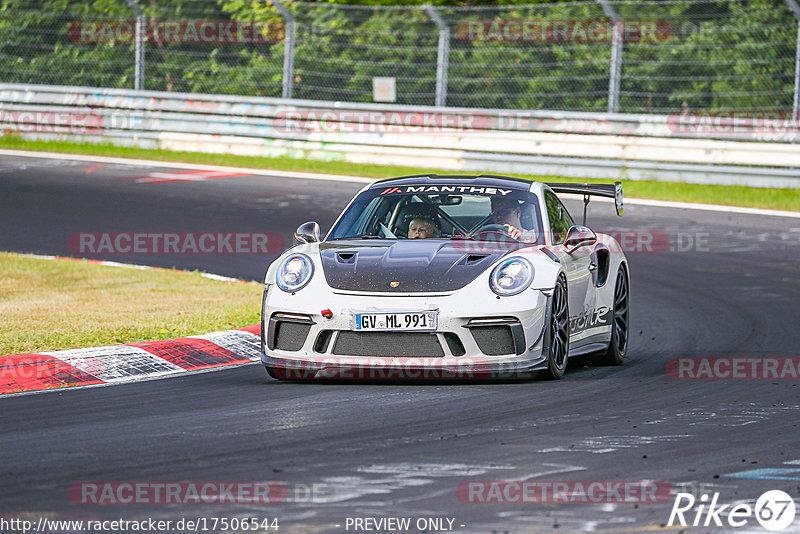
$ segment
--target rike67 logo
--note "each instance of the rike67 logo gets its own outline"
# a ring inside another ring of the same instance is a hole
[[[771,490],[764,493],[756,500],[755,505],[740,502],[735,504],[718,504],[719,493],[715,493],[709,498],[709,494],[703,494],[698,500],[692,493],[677,493],[667,525],[693,526],[714,527],[746,527],[754,519],[764,528],[771,531],[780,531],[785,529],[793,523],[796,511],[795,502],[789,494],[779,490]]]

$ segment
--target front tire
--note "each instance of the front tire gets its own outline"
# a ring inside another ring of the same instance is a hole
[[[626,270],[623,264],[618,271],[615,284],[613,308],[611,312],[612,316],[612,336],[607,349],[601,356],[600,361],[607,365],[621,365],[626,357],[629,335],[629,282]]]
[[[544,378],[555,380],[560,379],[566,370],[569,347],[569,316],[566,279],[560,274],[555,287],[551,301],[550,320],[548,333],[549,337],[547,368],[543,373]]]

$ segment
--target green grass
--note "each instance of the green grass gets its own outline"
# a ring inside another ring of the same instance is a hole
[[[262,286],[256,283],[230,283],[207,279],[196,272],[190,273],[162,269],[144,270],[99,265],[85,261],[54,261],[0,252],[0,351],[0,355],[58,350],[173,338],[258,324]]]
[[[442,174],[455,173],[447,170],[399,166],[387,166],[311,160],[283,157],[259,157],[143,149],[115,146],[111,144],[97,144],[60,141],[29,141],[13,135],[0,136],[0,148],[37,151],[59,152],[202,164],[245,167],[274,170],[313,172],[382,178],[413,174],[437,172]],[[740,186],[703,185],[655,181],[638,181],[626,180],[624,184],[626,198],[637,198],[728,205],[795,211],[800,211],[800,189],[755,188]],[[606,182],[610,180],[578,179],[556,176],[516,175],[534,180],[555,181]]]

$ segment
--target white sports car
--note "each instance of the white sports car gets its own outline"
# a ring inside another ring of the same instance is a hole
[[[304,223],[294,235],[302,243],[284,252],[267,270],[262,306],[262,362],[271,377],[281,379],[466,379],[531,377],[541,373],[555,380],[563,375],[569,357],[595,352],[604,363],[621,364],[626,354],[629,331],[629,275],[627,261],[616,240],[576,224],[555,193],[584,194],[584,225],[589,195],[614,197],[618,215],[622,213],[622,184],[548,184],[503,176],[419,175],[378,181],[359,191],[322,240],[316,222]]]

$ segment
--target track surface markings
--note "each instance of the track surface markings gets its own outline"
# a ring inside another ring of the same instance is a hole
[[[218,170],[187,170],[185,171],[163,172],[152,172],[145,176],[141,177],[124,178],[127,180],[131,180],[137,183],[155,183],[182,182],[191,181],[189,182],[205,181],[215,179],[227,178],[245,176],[251,175],[245,172],[237,172]]]

